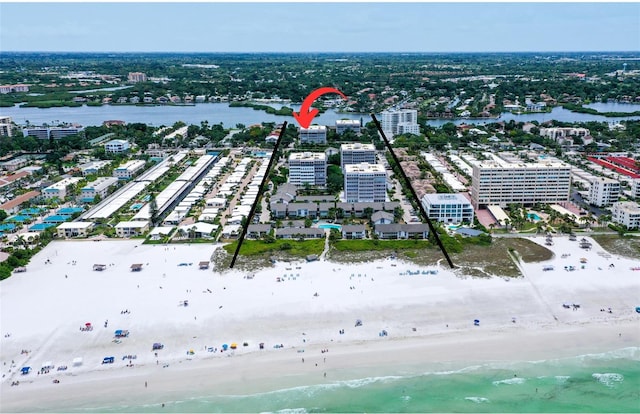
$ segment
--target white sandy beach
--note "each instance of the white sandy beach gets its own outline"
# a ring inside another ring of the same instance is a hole
[[[421,368],[431,363],[448,363],[460,367],[483,361],[537,360],[640,346],[640,319],[634,308],[640,305],[640,272],[630,268],[640,266],[640,261],[605,255],[597,244],[587,253],[567,238],[557,237],[552,248],[556,257],[545,263],[523,264],[525,278],[463,278],[440,266],[425,267],[389,260],[350,266],[328,262],[280,263],[251,275],[237,271],[198,270],[198,262],[209,259],[214,247],[202,244],[169,246],[141,245],[140,241],[53,242],[33,259],[25,271],[0,283],[0,366],[3,375],[0,390],[0,408],[2,412],[110,405],[116,397],[123,405],[144,402],[157,404],[187,395],[199,396],[211,393],[241,394],[298,385],[363,377],[363,373],[381,375]],[[115,329],[130,330],[129,337],[113,343]],[[41,375],[37,372],[49,360],[57,367]],[[219,352],[223,344],[238,343],[238,350]],[[151,347],[154,342],[165,344],[156,357]],[[115,364],[101,364],[104,356],[115,356]],[[133,263],[143,263],[140,273],[129,270]],[[108,265],[102,273],[91,269],[98,263]],[[563,309],[562,303],[579,304],[580,309]],[[23,365],[33,368],[27,376],[19,374]],[[87,321],[93,324],[93,331],[80,331]],[[83,358],[82,366],[72,366],[73,358]],[[556,270],[543,272],[543,265],[554,265]],[[437,274],[424,275],[421,271],[438,269]],[[122,360],[124,355],[136,355],[135,359]],[[362,326],[354,327],[356,319],[362,319]],[[583,270],[580,257],[588,258]],[[400,275],[408,270],[420,275]],[[542,245],[543,237],[532,239]],[[576,271],[563,270],[571,264]],[[378,335],[384,329],[389,336]]]

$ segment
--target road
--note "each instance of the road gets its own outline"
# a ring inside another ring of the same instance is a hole
[[[259,167],[258,163],[255,163],[249,172],[245,176],[239,185],[235,194],[230,201],[226,213],[228,214],[222,214],[220,220],[220,226],[223,228],[227,221],[227,215],[231,216],[231,213],[236,205],[239,201],[241,197],[241,194],[247,186],[251,181],[256,172]]]
[[[579,193],[577,189],[571,189],[571,199],[574,203],[590,212],[597,217],[603,215],[608,214],[606,210],[589,204]]]

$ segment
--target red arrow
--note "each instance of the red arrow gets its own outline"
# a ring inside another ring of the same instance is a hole
[[[301,106],[299,113],[293,112],[293,116],[302,128],[308,128],[313,118],[317,115],[319,111],[315,108],[311,108],[312,103],[319,97],[324,94],[333,93],[340,94],[344,99],[348,99],[343,93],[336,89],[328,87],[322,87],[311,92],[304,100]]]

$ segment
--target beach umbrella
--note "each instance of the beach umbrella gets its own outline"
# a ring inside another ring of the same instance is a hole
[[[227,345],[229,344],[223,344],[222,347],[223,350],[227,350],[229,346]]]
[[[236,343],[232,343],[230,347],[231,349],[235,349],[237,348],[237,344]]]

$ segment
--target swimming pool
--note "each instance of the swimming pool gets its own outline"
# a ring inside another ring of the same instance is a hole
[[[535,213],[528,213],[528,218],[534,221],[540,221],[541,219],[542,218]]]
[[[133,204],[130,208],[130,210],[134,210],[135,211],[140,210],[143,206],[145,204],[139,203],[135,203],[137,204]]]
[[[318,223],[318,228],[325,229],[335,229],[340,231],[341,229],[341,225],[329,223],[320,223],[319,225]]]

